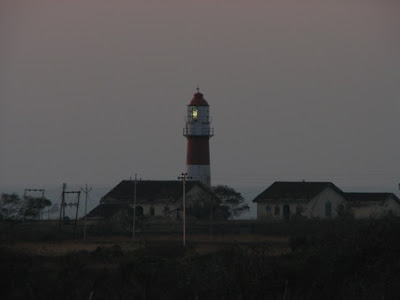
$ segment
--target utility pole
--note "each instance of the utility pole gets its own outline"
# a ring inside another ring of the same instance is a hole
[[[182,173],[180,177],[178,177],[178,179],[182,180],[183,190],[183,230],[183,247],[185,247],[186,243],[186,188],[185,190],[186,180],[192,179],[192,177],[189,177],[187,173]]]
[[[88,186],[86,183],[85,188],[86,189],[81,188],[81,189],[85,194],[85,208],[84,225],[84,239],[86,239],[86,220],[87,210],[88,194],[92,189],[92,187],[88,188]]]
[[[42,194],[41,201],[40,216],[40,220],[42,223],[43,217],[44,201],[44,194],[45,190],[43,189],[41,189]]]
[[[59,231],[61,227],[61,223],[64,218],[65,214],[65,209],[64,211],[65,205],[65,192],[67,185],[66,183],[63,183],[62,188],[61,203],[60,207],[59,222]]]
[[[71,206],[74,205],[76,206],[76,210],[75,221],[74,233],[76,234],[78,222],[78,213],[79,209],[80,195],[80,191],[76,191],[78,192],[71,192],[69,193],[73,193],[77,194],[78,198],[76,203],[70,203]]]
[[[61,228],[61,222],[64,221],[65,223],[65,207],[67,206],[71,207],[75,206],[76,208],[74,228],[74,233],[76,233],[77,229],[78,215],[81,191],[66,191],[66,186],[67,186],[64,182],[62,190],[62,197],[60,210],[59,223],[59,231]],[[66,202],[66,196],[64,196],[69,194],[73,194],[77,196],[76,202]]]
[[[133,219],[132,232],[132,236],[133,242],[135,239],[135,231],[136,213],[136,191],[137,179],[137,175],[135,172],[134,186],[133,209]]]
[[[24,192],[23,200],[24,204],[23,211],[23,225],[25,225],[25,221],[26,207],[26,197],[27,189],[25,189]]]

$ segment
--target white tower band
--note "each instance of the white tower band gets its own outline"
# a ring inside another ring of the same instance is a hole
[[[182,134],[187,138],[187,156],[186,163],[188,176],[192,177],[192,180],[197,180],[210,187],[211,184],[209,140],[214,134],[213,130],[210,126],[209,106],[207,102],[197,88],[197,91],[187,107],[186,125]]]

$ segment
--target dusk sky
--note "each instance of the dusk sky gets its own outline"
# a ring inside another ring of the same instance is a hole
[[[141,0],[68,0],[1,0],[0,8],[0,185],[59,185],[63,182],[79,184],[113,185],[138,173],[144,179],[174,179],[185,170],[186,140],[182,135],[186,107],[198,85],[210,107],[215,135],[210,142],[212,183],[237,186],[267,186],[277,180],[308,180],[331,181],[340,186],[383,186],[396,188],[400,178],[400,137],[399,133],[400,97],[400,2],[387,0],[284,1],[272,0],[228,1],[218,0]]]

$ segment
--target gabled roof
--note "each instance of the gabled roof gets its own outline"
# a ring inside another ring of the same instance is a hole
[[[170,202],[174,202],[182,198],[183,191],[182,190],[182,181],[177,180],[175,181],[142,180],[141,180],[136,181],[136,199],[137,203],[149,203]],[[132,202],[134,197],[134,191],[135,189],[133,180],[123,180],[102,198],[101,203],[111,203]],[[189,192],[194,186],[198,186],[211,193],[207,188],[197,181],[186,181],[186,192]]]
[[[109,218],[113,216],[117,213],[121,211],[129,210],[133,210],[129,205],[128,203],[124,203],[114,204],[105,203],[97,206],[88,213],[87,216],[89,218]]]
[[[307,201],[311,199],[320,193],[327,188],[332,188],[338,193],[342,195],[343,193],[340,189],[330,182],[310,182],[302,181],[300,182],[275,182],[269,187],[256,197],[252,202],[264,202],[282,200],[298,200]]]
[[[395,194],[391,193],[380,193],[374,192],[370,193],[366,192],[354,192],[346,193],[348,192],[344,193],[344,194],[347,200],[351,202],[382,202],[388,199],[388,198],[392,198],[396,201],[400,203],[400,200]]]

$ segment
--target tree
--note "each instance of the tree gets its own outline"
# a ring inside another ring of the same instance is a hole
[[[249,210],[249,206],[245,202],[245,200],[241,193],[236,191],[232,188],[225,185],[219,185],[211,188],[214,193],[218,199],[218,203],[216,213],[221,215],[226,219],[239,216],[245,212]]]
[[[40,213],[40,211],[46,207],[48,207],[52,204],[50,200],[46,198],[36,197],[27,196],[26,199],[25,204],[23,204],[23,210],[25,210],[25,217],[28,218],[35,218],[39,217]]]
[[[21,214],[21,198],[16,194],[15,193],[11,194],[7,194],[3,193],[1,196],[0,203],[0,219],[9,220],[16,220],[20,219]]]
[[[0,201],[0,219],[9,220],[21,220],[24,216],[31,219],[38,218],[40,213],[40,210],[52,205],[50,200],[46,198],[37,197],[33,197],[29,196],[25,197],[25,202],[21,197],[14,193],[12,194],[8,194],[2,193]]]

